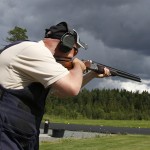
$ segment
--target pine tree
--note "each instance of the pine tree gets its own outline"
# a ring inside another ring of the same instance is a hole
[[[13,30],[8,31],[9,37],[6,38],[6,41],[10,43],[21,40],[27,40],[28,38],[27,34],[26,36],[27,30],[26,29],[16,26],[12,29]]]

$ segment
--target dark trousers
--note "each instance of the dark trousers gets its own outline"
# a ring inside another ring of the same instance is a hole
[[[46,97],[49,91],[49,88],[45,90],[44,86],[39,83],[32,83],[32,84],[28,86],[23,89],[16,90],[12,89],[6,89],[0,85],[0,150],[38,150],[39,148],[39,129],[42,117],[43,116]]]
[[[31,117],[27,115],[26,112],[23,112],[17,109],[15,109],[8,105],[6,106],[7,105],[2,103],[4,102],[0,102],[0,150],[38,150],[38,140],[36,130],[33,124],[33,118],[29,118]]]

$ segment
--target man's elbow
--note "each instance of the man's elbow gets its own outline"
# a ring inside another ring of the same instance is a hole
[[[73,87],[75,88],[70,88],[68,92],[68,95],[71,96],[77,96],[79,94],[80,90],[80,88],[78,87]]]
[[[77,96],[79,94],[80,90],[75,90],[72,92],[72,96]]]
[[[69,97],[67,96],[72,97],[73,97],[78,95],[80,91],[80,87],[78,86],[66,86],[62,88],[63,87],[59,88],[61,87],[57,87],[57,88],[53,86],[53,88],[51,88],[51,93],[56,96],[63,97]]]
[[[68,79],[66,83],[65,80],[60,80],[56,82],[53,84],[53,89],[55,89],[55,93],[59,94],[57,95],[68,96],[77,96],[79,94],[81,87],[81,83],[80,82],[76,82],[71,80],[68,81]]]

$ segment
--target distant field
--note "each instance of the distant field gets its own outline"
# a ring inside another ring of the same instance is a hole
[[[89,139],[60,139],[59,141],[51,142],[40,143],[40,150],[149,150],[150,148],[150,136],[138,135],[107,135],[105,136],[100,136],[95,138]]]
[[[148,120],[98,120],[82,119],[75,119],[77,120],[66,119],[60,118],[58,117],[45,115],[43,119],[43,120],[47,119],[51,122],[56,123],[76,124],[91,125],[109,126],[118,127],[129,127],[144,128],[150,128],[150,120],[146,121]]]

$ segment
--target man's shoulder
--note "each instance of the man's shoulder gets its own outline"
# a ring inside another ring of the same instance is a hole
[[[30,41],[26,41],[24,42],[18,47],[22,49],[19,54],[20,55],[32,56],[37,57],[41,57],[39,58],[46,57],[53,57],[52,54],[45,45],[43,41],[36,41],[38,42]]]
[[[24,45],[31,46],[41,48],[46,48],[44,43],[41,39],[41,41],[25,41],[21,44]]]

